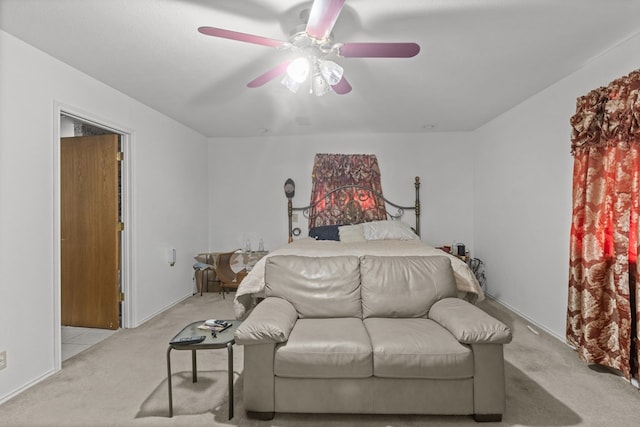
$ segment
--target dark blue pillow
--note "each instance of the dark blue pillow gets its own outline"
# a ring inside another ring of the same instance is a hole
[[[339,241],[339,234],[338,225],[328,225],[324,226],[320,226],[309,229],[309,236],[317,240],[332,240]]]

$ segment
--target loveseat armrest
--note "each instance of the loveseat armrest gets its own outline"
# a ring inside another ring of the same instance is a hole
[[[456,298],[445,298],[434,303],[429,312],[428,317],[438,323],[449,331],[460,342],[466,344],[505,344],[510,342],[512,338],[511,330],[504,324],[477,307],[466,301]]]
[[[259,303],[237,329],[234,336],[237,344],[246,345],[250,345],[270,343],[278,343],[287,341],[290,333],[297,320],[298,316],[296,311],[292,304],[283,299],[274,297],[268,297]]]

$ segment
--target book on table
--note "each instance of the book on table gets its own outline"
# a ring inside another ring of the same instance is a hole
[[[202,325],[199,326],[199,329],[203,329],[208,330],[215,331],[216,333],[221,332],[232,326],[231,322],[224,320],[210,319],[205,321]]]

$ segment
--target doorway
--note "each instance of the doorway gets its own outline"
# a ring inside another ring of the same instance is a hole
[[[68,347],[69,329],[81,328],[83,337],[107,336],[115,330],[131,325],[131,240],[130,227],[131,207],[130,199],[131,175],[128,163],[129,146],[132,132],[64,106],[56,104],[56,119],[57,125],[55,150],[54,193],[56,210],[55,235],[56,247],[54,251],[55,278],[57,283],[54,307],[57,328],[54,339],[54,357],[57,370],[61,369],[63,359],[70,351],[63,352],[63,345]],[[112,231],[107,237],[111,242],[105,253],[96,250],[106,236],[100,235],[83,249],[69,250],[69,224],[95,225],[105,221],[105,213]],[[98,202],[97,207],[88,213],[82,193],[78,200],[68,199],[69,182],[77,182],[81,190],[92,180],[87,178],[87,173],[100,169],[97,185],[103,188],[106,181],[111,181],[109,193],[103,198],[109,203]],[[81,215],[69,221],[69,207],[77,203]],[[69,265],[79,273],[75,285],[69,286]],[[101,292],[95,287],[105,276],[110,288]],[[108,157],[115,161],[115,168],[108,167],[111,179],[104,179]],[[80,155],[70,162],[68,155],[69,151],[74,152],[76,147],[82,147]],[[78,259],[82,254],[93,250],[93,261]],[[85,156],[93,156],[94,162],[81,166]],[[95,310],[95,304],[100,304],[107,308],[101,312]],[[86,155],[86,147],[95,153]]]

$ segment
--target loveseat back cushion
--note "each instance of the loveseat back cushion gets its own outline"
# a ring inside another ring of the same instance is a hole
[[[362,317],[362,308],[360,294],[360,279],[359,258],[354,256],[326,257],[307,257],[291,255],[271,256],[266,260],[265,269],[265,295],[282,298],[290,302],[295,308],[300,318]]]
[[[364,318],[373,317],[426,317],[431,306],[437,301],[446,297],[455,297],[457,293],[455,279],[449,258],[442,256],[391,256],[385,257],[365,255],[360,259],[362,308]]]

